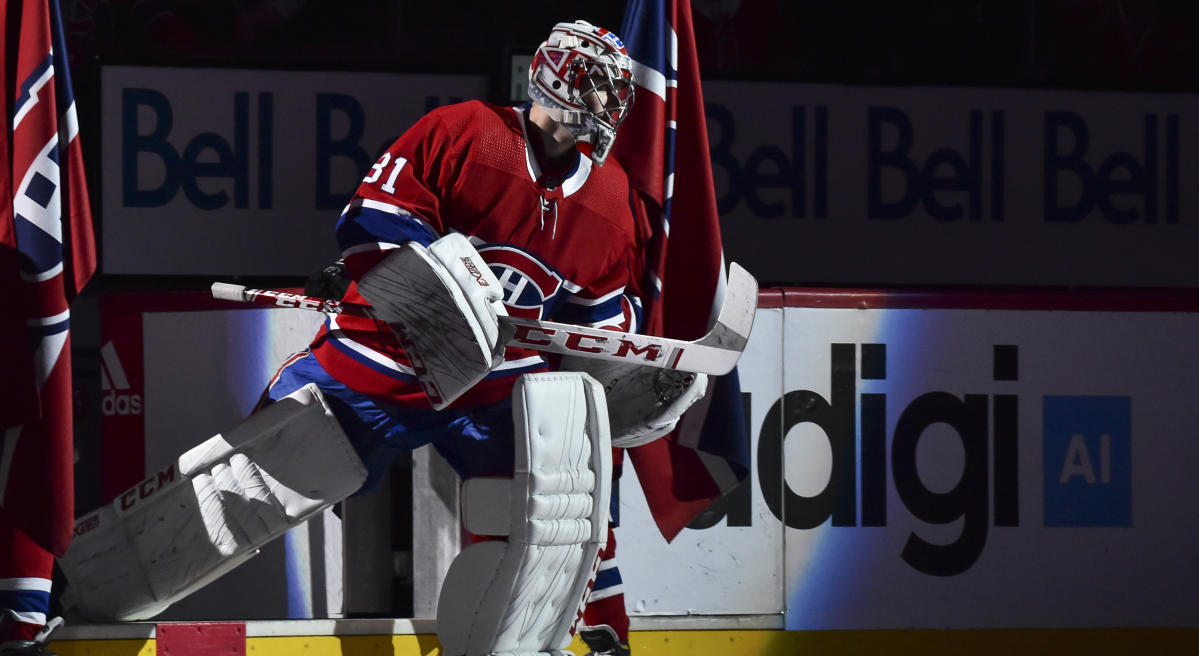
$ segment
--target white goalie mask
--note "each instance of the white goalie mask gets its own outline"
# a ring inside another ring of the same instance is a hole
[[[529,73],[529,94],[531,99],[546,109],[550,116],[569,130],[576,140],[592,144],[591,159],[599,165],[603,164],[614,142],[617,129],[633,105],[634,93],[632,62],[622,41],[612,32],[583,21],[558,23],[534,54]]]

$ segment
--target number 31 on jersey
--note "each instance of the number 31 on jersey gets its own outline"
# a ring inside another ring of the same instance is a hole
[[[390,161],[392,156],[390,152],[384,152],[377,162],[372,165],[372,172],[362,182],[372,184],[379,180],[385,170],[390,163],[391,168],[386,181],[379,187],[384,191],[388,193],[395,193],[395,184],[402,169],[406,164],[408,160],[403,157],[397,157],[394,161]]]

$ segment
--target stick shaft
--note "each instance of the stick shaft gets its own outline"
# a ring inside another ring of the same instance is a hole
[[[504,316],[499,321],[509,327],[510,336],[506,344],[539,351],[580,356],[683,371],[722,375],[733,369],[744,347],[744,340],[732,347],[711,344],[712,340],[704,338],[694,342],[545,321]],[[220,282],[211,285],[214,298],[266,306],[303,309],[333,314],[342,314],[374,318],[369,305],[341,302],[276,290],[255,289]]]
[[[212,286],[212,294],[214,298],[258,305],[312,310],[329,314],[344,314],[358,316],[372,317],[369,305],[348,303],[278,290],[255,289],[233,284],[216,282]]]

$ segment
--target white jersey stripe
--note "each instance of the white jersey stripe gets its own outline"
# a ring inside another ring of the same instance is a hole
[[[492,372],[502,371],[541,365],[545,363],[541,356],[530,356],[520,359],[506,361],[493,369]]]
[[[566,299],[566,303],[585,306],[597,306],[610,301],[614,298],[623,295],[626,287],[621,287],[603,296],[593,299],[588,299],[577,296],[572,296]]]
[[[341,253],[343,258],[348,257],[363,252],[369,252],[378,251],[385,252],[393,249],[400,248],[400,245],[388,242],[374,242],[370,243],[365,243],[350,247]]]
[[[600,589],[593,589],[588,597],[588,602],[595,602],[607,598],[623,594],[623,584],[619,584],[611,587]]]
[[[17,622],[20,623],[41,626],[45,626],[46,622],[46,614],[41,612],[24,612],[8,609],[8,612],[15,617]]]
[[[389,213],[394,215],[407,217],[425,224],[424,221],[403,207],[393,204],[375,200],[363,198],[356,198],[349,203],[344,209],[342,213],[343,215],[352,209],[358,208],[371,209]]]
[[[408,376],[416,376],[415,371],[411,368],[401,364],[379,352],[372,349],[345,336],[337,323],[335,316],[331,315],[329,319],[329,337],[354,353],[372,362],[389,370]]]
[[[4,579],[0,578],[0,591],[37,591],[49,593],[51,590],[51,580],[49,579],[34,577],[19,577]]]

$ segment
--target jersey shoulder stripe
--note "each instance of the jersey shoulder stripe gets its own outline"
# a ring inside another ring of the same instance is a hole
[[[398,244],[413,240],[426,246],[436,239],[437,235],[427,222],[399,207],[365,199],[357,199],[348,206],[338,222],[336,229],[336,234],[340,247],[343,252],[353,247],[366,243],[388,242]]]
[[[570,297],[558,310],[554,316],[555,321],[594,327],[623,324],[626,318],[624,309],[623,294],[616,293],[594,302],[581,302],[575,297]]]

